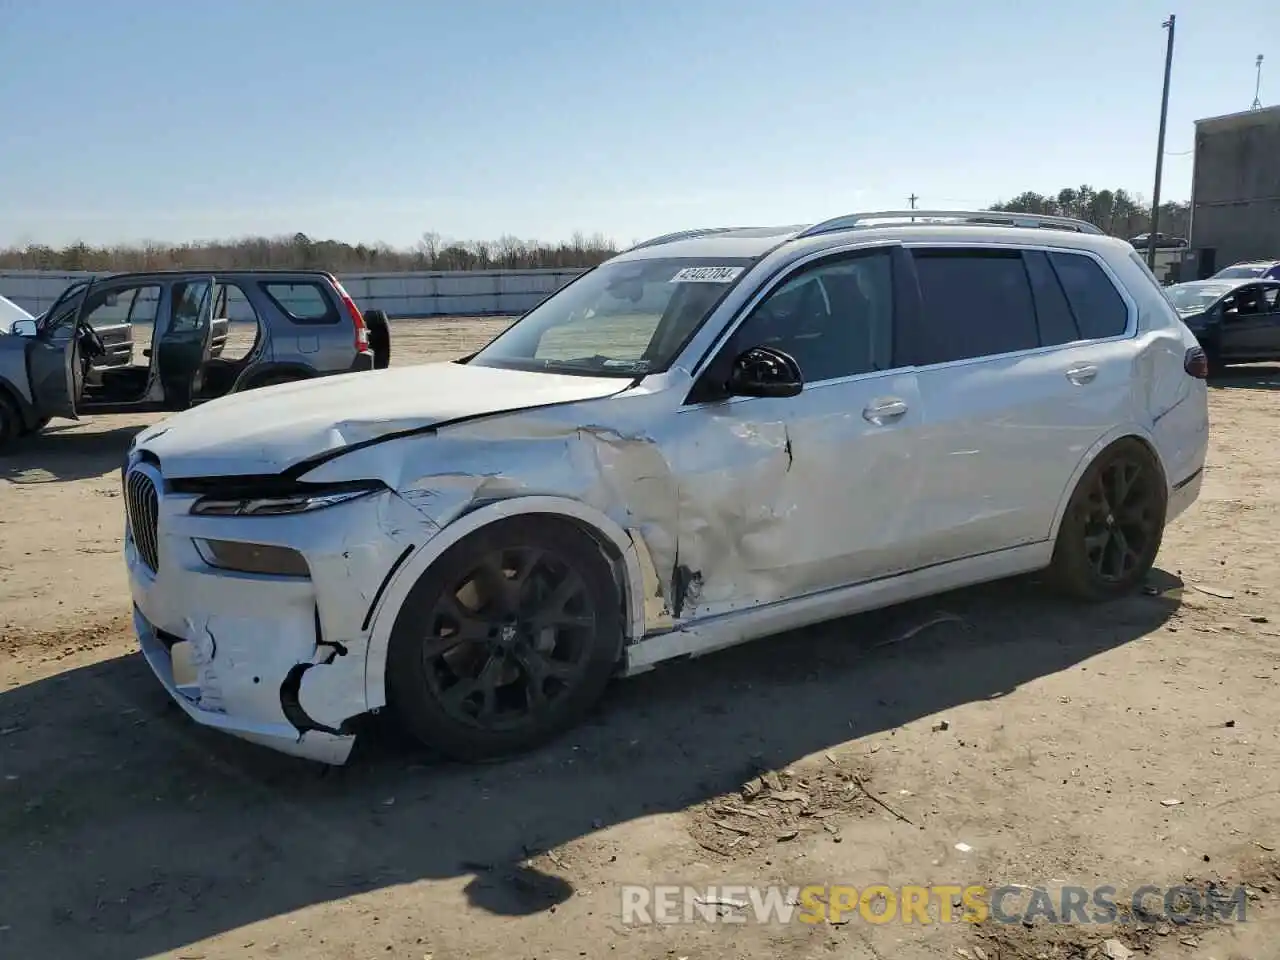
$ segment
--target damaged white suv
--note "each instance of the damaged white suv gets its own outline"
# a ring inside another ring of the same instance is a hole
[[[296,755],[345,763],[356,717],[388,706],[413,735],[450,757],[480,760],[530,748],[572,724],[601,696],[610,677],[828,618],[1044,567],[1058,584],[1082,598],[1109,598],[1139,585],[1155,559],[1164,526],[1198,497],[1208,437],[1205,357],[1132,247],[1077,221],[1001,214],[914,211],[847,216],[805,228],[695,230],[655,239],[623,253],[552,295],[478,353],[462,360],[284,385],[211,401],[139,434],[123,471],[129,525],[125,548],[141,650],[168,691],[195,721]]]

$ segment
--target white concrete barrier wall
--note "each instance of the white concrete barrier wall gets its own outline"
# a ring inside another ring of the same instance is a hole
[[[533,307],[542,299],[582,273],[579,269],[559,270],[481,271],[403,273],[337,274],[338,278],[362,310],[382,309],[392,318],[406,317],[518,315]],[[0,294],[34,315],[42,313],[72,281],[96,275],[86,272],[0,271]],[[236,298],[232,298],[230,312],[235,313]],[[233,316],[232,320],[252,318]]]

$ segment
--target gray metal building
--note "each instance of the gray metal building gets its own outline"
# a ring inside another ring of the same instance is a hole
[[[1280,106],[1199,120],[1196,124],[1189,245],[1194,254],[1199,254],[1201,275],[1242,260],[1280,258]]]

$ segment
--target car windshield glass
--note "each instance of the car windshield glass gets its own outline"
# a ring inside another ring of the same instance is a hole
[[[1171,286],[1166,288],[1165,292],[1177,311],[1181,313],[1197,313],[1209,308],[1221,297],[1234,289],[1232,284],[1209,284],[1191,283]]]
[[[471,359],[471,365],[597,376],[633,377],[665,369],[730,288],[756,261],[750,258],[657,258],[606,263],[587,273],[540,304]]]
[[[1235,266],[1227,268],[1219,272],[1215,277],[1222,278],[1250,278],[1260,276],[1265,270],[1265,266],[1251,266]]]

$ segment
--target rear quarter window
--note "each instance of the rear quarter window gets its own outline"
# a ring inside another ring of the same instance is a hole
[[[308,324],[337,323],[340,318],[328,294],[319,283],[308,281],[292,281],[288,282],[265,282],[260,285],[273,304],[293,322]]]
[[[1072,311],[1081,336],[1086,339],[1101,339],[1123,335],[1128,325],[1128,308],[1111,279],[1095,260],[1083,254],[1052,252],[1049,257]]]

